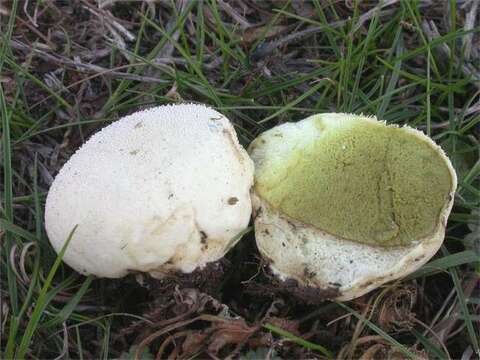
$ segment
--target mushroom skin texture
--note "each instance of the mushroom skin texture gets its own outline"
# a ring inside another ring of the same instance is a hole
[[[99,277],[118,278],[130,272],[149,272],[153,277],[162,278],[166,273],[179,271],[189,273],[221,258],[238,241],[240,233],[248,226],[252,209],[250,191],[253,181],[253,164],[247,153],[239,143],[233,126],[225,116],[203,105],[184,104],[161,106],[134,113],[111,124],[92,136],[66,163],[56,177],[47,196],[45,212],[46,231],[54,249],[59,252],[74,227],[78,225],[62,259],[75,270],[85,275],[92,274]]]
[[[302,286],[326,290],[338,300],[348,300],[361,296],[385,283],[405,276],[422,266],[434,255],[443,242],[447,219],[452,207],[457,183],[455,171],[442,149],[423,133],[408,127],[389,126],[375,118],[348,114],[327,113],[315,115],[296,123],[284,123],[261,134],[249,147],[249,153],[255,164],[255,182],[252,192],[255,222],[255,235],[259,251],[268,262],[273,273],[283,280],[294,279]]]

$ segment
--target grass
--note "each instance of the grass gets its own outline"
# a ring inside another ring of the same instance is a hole
[[[366,1],[254,2],[247,0],[225,3],[210,0],[167,2],[118,2],[100,9],[94,1],[84,0],[72,3],[30,2],[24,10],[22,1],[0,3],[0,26],[1,206],[0,210],[1,270],[0,292],[1,358],[134,358],[137,344],[172,321],[186,293],[165,288],[160,297],[152,295],[153,289],[142,286],[131,277],[121,280],[102,280],[79,276],[60,261],[49,244],[43,225],[43,204],[53,177],[77,147],[94,132],[125,114],[157,104],[186,101],[206,102],[233,120],[241,142],[246,146],[262,131],[283,122],[299,120],[317,112],[344,111],[377,115],[391,123],[416,127],[431,135],[448,153],[460,179],[443,249],[425,266],[407,278],[348,303],[322,303],[315,306],[296,302],[283,293],[252,293],[250,284],[268,285],[250,231],[227,257],[240,270],[228,274],[217,292],[218,301],[228,306],[229,321],[205,320],[180,327],[151,341],[140,357],[153,359],[164,342],[161,354],[174,351],[168,335],[183,345],[202,339],[196,347],[183,347],[184,357],[244,356],[249,357],[317,358],[374,356],[383,357],[475,358],[480,355],[480,239],[479,235],[480,175],[480,78],[479,17],[473,25],[467,21],[474,3],[449,1],[447,13],[444,2],[398,1],[388,6]],[[190,317],[214,314],[214,301],[205,294],[197,294],[208,306]],[[223,345],[211,345],[219,333],[231,336]]]

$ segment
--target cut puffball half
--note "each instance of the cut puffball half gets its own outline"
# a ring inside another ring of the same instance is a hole
[[[45,213],[46,230],[52,245],[58,253],[74,227],[78,225],[62,259],[79,273],[112,278],[121,277],[130,272],[148,272],[156,278],[166,273],[179,271],[189,273],[221,258],[235,243],[248,225],[251,214],[250,189],[253,183],[253,163],[239,143],[233,126],[225,116],[203,105],[186,104],[161,106],[138,112],[120,119],[95,134],[73,155],[56,176],[47,197]]]
[[[252,194],[255,218],[255,235],[259,250],[269,263],[272,270],[281,280],[294,279],[301,286],[319,289],[339,300],[347,300],[360,296],[389,281],[403,277],[417,269],[434,255],[443,241],[447,219],[451,209],[457,182],[455,173],[449,160],[439,146],[421,132],[408,127],[389,126],[374,118],[349,114],[326,113],[312,116],[297,123],[287,123],[273,128],[260,135],[250,146],[249,153],[255,164],[255,182]]]

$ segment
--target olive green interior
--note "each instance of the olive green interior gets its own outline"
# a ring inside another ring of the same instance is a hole
[[[260,169],[257,175],[255,189],[259,195],[288,216],[343,238],[372,245],[389,246],[407,245],[431,234],[440,220],[439,215],[449,196],[452,186],[452,178],[446,163],[437,150],[425,140],[402,128],[388,127],[381,123],[356,116],[344,126],[332,125],[331,121],[324,121],[320,115],[313,119],[317,133],[308,144],[297,144],[281,162],[273,162],[273,169]],[[288,138],[288,131],[282,135]],[[262,142],[265,147],[268,139]]]

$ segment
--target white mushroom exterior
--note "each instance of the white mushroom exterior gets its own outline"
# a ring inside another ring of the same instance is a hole
[[[360,296],[389,281],[403,277],[425,264],[437,251],[443,242],[447,219],[452,207],[457,181],[455,172],[449,160],[439,146],[421,132],[410,128],[401,128],[428,143],[444,161],[451,178],[451,187],[445,198],[445,202],[438,216],[437,224],[430,234],[405,246],[379,246],[348,240],[290,216],[267,201],[255,185],[252,191],[252,198],[254,209],[256,243],[260,252],[270,265],[271,270],[282,280],[294,279],[302,286],[326,290],[337,300],[349,300]],[[250,145],[249,152],[256,166],[255,180],[256,184],[269,176],[275,176],[281,179],[276,186],[284,186],[287,177],[294,176],[297,168],[283,169],[281,163],[308,144],[317,141],[322,135],[322,129],[314,124],[320,115],[323,120],[323,127],[335,126],[359,119],[378,123],[376,119],[346,114],[319,114],[296,123],[285,123],[263,133]],[[318,191],[329,191],[319,187]],[[338,144],[343,148],[348,145]],[[345,179],[346,184],[351,179]],[[291,193],[285,197],[291,197]]]
[[[190,272],[222,257],[238,241],[238,236],[248,225],[251,214],[250,188],[253,182],[253,163],[238,141],[234,128],[226,117],[205,105],[186,104],[162,106],[140,111],[116,121],[91,137],[67,162],[56,177],[47,196],[45,215],[46,230],[52,246],[58,253],[74,227],[78,225],[62,259],[79,273],[111,278],[121,277],[130,272],[148,272],[157,278],[170,271]]]

